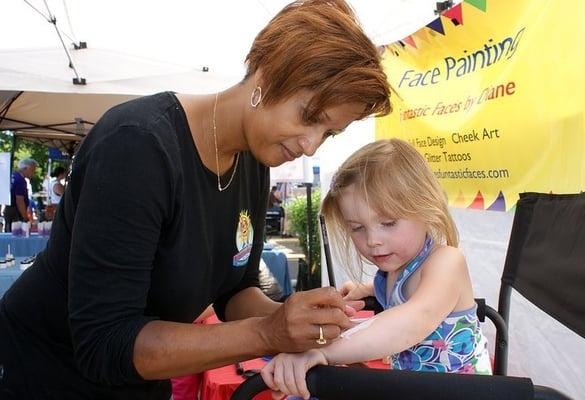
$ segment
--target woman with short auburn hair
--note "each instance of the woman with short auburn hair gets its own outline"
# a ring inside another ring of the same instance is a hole
[[[351,325],[348,316],[354,312],[331,287],[292,294],[283,304],[272,301],[259,290],[258,275],[269,189],[269,169],[304,155],[312,156],[323,141],[342,132],[354,120],[390,113],[389,88],[376,48],[364,34],[348,4],[341,0],[310,0],[293,2],[276,15],[256,38],[247,57],[247,72],[243,81],[220,93],[200,95],[164,93],[139,98],[110,109],[95,125],[77,150],[47,247],[0,300],[0,398],[57,399],[99,398],[118,399],[169,399],[169,378],[195,373],[263,355],[307,350],[331,341]],[[211,304],[224,324],[208,325],[190,323]]]

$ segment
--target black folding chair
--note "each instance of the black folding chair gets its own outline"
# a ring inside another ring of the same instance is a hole
[[[478,316],[482,321],[484,315],[488,316],[496,326],[496,338],[494,358],[494,374],[507,375],[508,325],[510,318],[510,303],[512,288],[543,311],[582,337],[585,337],[585,193],[577,194],[558,194],[522,193],[517,204],[502,277],[499,297],[498,312],[486,305],[482,298],[478,300]]]
[[[265,224],[266,234],[273,235],[281,233],[282,229],[282,215],[280,211],[274,208],[271,208],[266,211]]]
[[[498,311],[485,304],[484,300],[478,298],[478,316],[482,321],[487,316],[495,324],[497,332],[494,359],[494,376],[467,375],[378,370],[359,368],[329,367],[319,366],[308,372],[307,381],[310,393],[321,400],[335,399],[339,400],[365,398],[374,400],[379,399],[421,400],[428,399],[519,400],[524,399],[563,400],[571,399],[559,391],[548,387],[533,385],[531,379],[505,376],[507,371],[508,328],[511,292],[513,288],[542,310],[581,336],[585,338],[585,194],[556,195],[552,194],[522,193],[517,205],[501,282]],[[232,400],[249,399],[266,388],[260,376],[256,376],[243,383],[234,394]],[[329,248],[325,230],[324,240],[330,283],[334,285],[333,270],[330,266]]]

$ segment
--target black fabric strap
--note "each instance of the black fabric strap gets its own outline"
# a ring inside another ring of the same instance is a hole
[[[535,398],[532,381],[527,378],[496,376],[468,375],[388,370],[378,370],[362,368],[350,368],[326,366],[318,366],[309,371],[307,378],[307,384],[312,396],[325,400],[367,399],[372,400],[427,400],[526,400]],[[232,397],[232,400],[250,399],[257,393],[267,388],[259,375],[248,380],[238,388]]]

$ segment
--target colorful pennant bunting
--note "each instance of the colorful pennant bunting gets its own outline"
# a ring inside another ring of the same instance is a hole
[[[468,208],[477,209],[484,209],[484,199],[482,194],[481,193],[479,190],[475,198],[472,203],[468,206]]]
[[[412,36],[420,42],[421,41],[423,41],[427,43],[430,43],[430,39],[429,37],[426,29],[419,29],[419,30],[411,35]]]
[[[462,5],[460,2],[459,4],[449,9],[442,14],[444,16],[456,21],[458,25],[463,25],[462,10]]]
[[[486,12],[487,8],[487,0],[465,0],[463,1],[479,9],[484,12]]]
[[[487,210],[494,211],[506,211],[506,207],[504,194],[500,191],[496,199],[487,209]]]
[[[403,39],[401,40],[404,42],[415,48],[417,48],[416,44],[411,34],[410,36],[406,37]]]
[[[454,199],[453,204],[455,207],[464,208],[466,207],[466,202],[465,197],[461,189],[459,191],[456,198]]]
[[[445,35],[444,28],[440,17],[430,23],[426,25],[429,28],[443,35]]]

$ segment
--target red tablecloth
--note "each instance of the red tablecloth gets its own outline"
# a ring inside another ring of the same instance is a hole
[[[236,374],[236,370],[234,365],[227,366],[207,371],[203,373],[203,377],[201,391],[201,400],[229,400],[232,394],[240,384],[244,381],[243,377]],[[261,358],[242,362],[244,370],[253,369],[260,369],[267,363]],[[265,391],[254,397],[257,400],[270,400],[272,399],[269,391]]]
[[[232,394],[235,390],[245,379],[241,376],[237,375],[236,370],[234,365],[227,366],[207,371],[203,373],[201,392],[201,400],[229,400]],[[244,370],[253,369],[260,369],[267,363],[263,360],[259,358],[243,362],[242,363]],[[379,369],[390,369],[389,365],[385,364],[380,360],[367,362],[368,367]],[[265,391],[254,397],[257,400],[271,400],[271,396],[269,391]],[[218,319],[214,316],[207,319],[204,323],[217,323]],[[363,318],[369,314],[366,312],[357,314]]]

